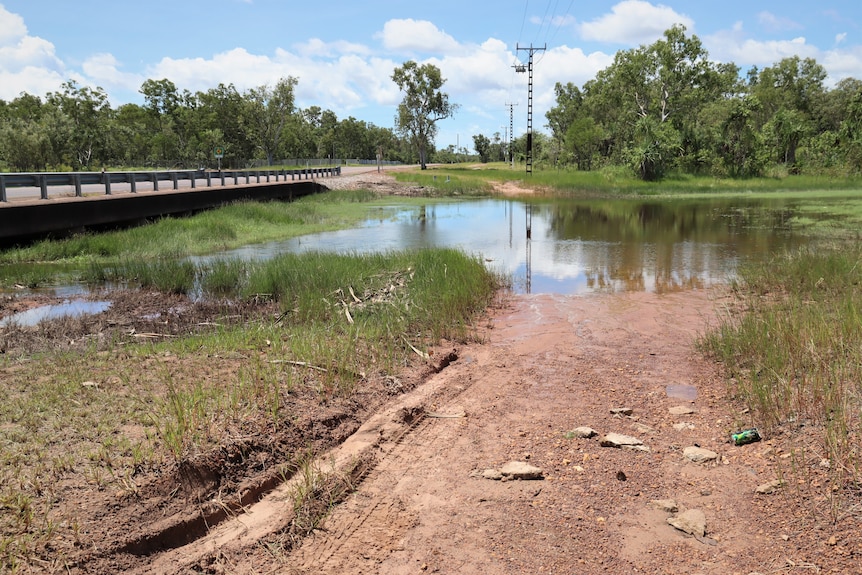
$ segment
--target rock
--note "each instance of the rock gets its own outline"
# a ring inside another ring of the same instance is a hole
[[[627,450],[637,451],[642,452],[649,452],[652,450],[648,446],[644,445],[622,445],[621,448]]]
[[[686,406],[676,406],[669,408],[669,414],[677,416],[684,415],[688,415],[692,414],[696,412],[693,408]]]
[[[718,454],[712,451],[700,447],[690,446],[683,449],[683,454],[685,458],[695,463],[705,463],[716,460],[718,458]]]
[[[706,521],[704,513],[698,509],[691,509],[667,519],[668,524],[683,532],[703,538],[706,533]]]
[[[496,469],[486,469],[481,473],[481,477],[486,479],[497,480],[501,480],[503,477],[502,473]]]
[[[616,433],[609,433],[603,437],[600,443],[602,447],[613,447],[620,448],[626,446],[638,446],[643,445],[642,441],[634,437]]]
[[[654,435],[658,433],[658,431],[650,426],[639,422],[635,422],[632,426],[633,429],[640,433],[650,435]]]
[[[622,408],[611,408],[610,413],[616,416],[631,416],[633,413],[633,408],[624,407]]]
[[[528,480],[543,479],[543,471],[539,468],[523,462],[516,461],[512,461],[505,464],[499,471],[501,475],[513,479]]]
[[[777,479],[760,485],[755,489],[756,493],[761,494],[771,494],[778,490],[784,485],[784,481],[780,479]]]
[[[695,428],[694,424],[686,422],[681,422],[683,423],[677,423],[672,426],[674,429],[678,431],[691,430]]]
[[[598,434],[594,429],[585,426],[581,426],[574,429],[570,433],[572,437],[581,438],[590,438]]]
[[[671,499],[664,499],[662,500],[654,500],[650,501],[650,505],[659,510],[669,513],[675,513],[679,511],[678,505],[675,500]]]
[[[81,386],[88,389],[95,389],[99,388],[99,384],[97,382],[93,381],[85,381],[81,383]]]

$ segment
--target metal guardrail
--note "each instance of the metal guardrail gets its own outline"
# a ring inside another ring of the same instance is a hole
[[[180,180],[189,180],[191,188],[197,188],[197,180],[206,180],[206,187],[212,187],[214,182],[220,186],[230,185],[251,184],[253,179],[259,185],[262,181],[269,183],[273,177],[276,182],[314,179],[320,177],[333,177],[341,174],[341,166],[326,168],[311,168],[291,170],[231,170],[213,171],[201,170],[130,172],[82,172],[34,173],[0,173],[0,202],[7,202],[7,188],[34,187],[40,189],[40,199],[49,200],[49,188],[53,186],[74,186],[76,197],[83,197],[82,185],[104,185],[105,195],[111,195],[111,184],[129,184],[131,193],[137,193],[137,182],[149,182],[153,184],[153,191],[159,191],[159,182],[171,182],[173,190],[178,190]]]

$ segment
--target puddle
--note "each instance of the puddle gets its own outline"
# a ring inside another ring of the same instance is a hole
[[[0,320],[0,327],[15,324],[24,327],[31,327],[37,325],[40,321],[59,318],[67,316],[76,317],[87,314],[97,314],[106,311],[112,303],[105,301],[70,300],[60,304],[42,306],[18,313]]]
[[[673,398],[690,401],[694,401],[697,396],[697,388],[693,386],[684,384],[674,384],[666,386],[666,393],[669,398]]]

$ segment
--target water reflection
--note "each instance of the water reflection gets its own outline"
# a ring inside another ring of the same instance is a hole
[[[389,215],[370,220],[359,228],[312,235],[281,242],[251,246],[210,257],[268,258],[283,252],[328,251],[351,253],[453,246],[483,258],[490,267],[513,278],[515,291],[523,293],[581,293],[595,291],[666,291],[702,287],[731,278],[742,260],[765,257],[777,250],[793,247],[795,240],[786,225],[793,209],[779,202],[733,200],[665,201],[624,200],[552,200],[528,203],[511,200],[490,199],[429,205],[401,210],[393,217]]]
[[[23,327],[30,327],[38,325],[41,321],[66,317],[78,317],[84,315],[97,314],[107,310],[111,306],[110,302],[101,301],[71,300],[59,304],[42,306],[14,314],[0,320],[0,328],[13,324]]]

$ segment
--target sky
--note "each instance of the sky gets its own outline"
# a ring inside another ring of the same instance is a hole
[[[623,0],[616,2],[561,0],[434,1],[424,2],[393,0],[303,2],[279,0],[77,0],[0,0],[0,99],[10,101],[24,92],[43,97],[71,79],[83,86],[103,88],[114,107],[127,103],[144,104],[139,90],[144,80],[169,78],[180,90],[205,91],[220,84],[232,84],[241,92],[291,76],[297,78],[296,103],[299,108],[317,106],[334,111],[341,120],[350,117],[392,129],[400,94],[391,77],[394,69],[409,60],[437,65],[446,81],[442,90],[460,107],[454,117],[439,122],[438,149],[453,145],[471,150],[475,134],[507,136],[511,111],[516,137],[524,133],[527,122],[527,75],[516,73],[514,66],[527,63],[529,47],[546,49],[534,52],[533,130],[545,130],[545,112],[554,105],[555,82],[583,84],[612,63],[615,52],[651,44],[675,23],[684,25],[688,36],[696,35],[714,62],[734,62],[745,72],[753,66],[763,69],[787,57],[813,58],[827,70],[827,87],[846,77],[862,79],[862,6],[858,0],[780,1]]]

